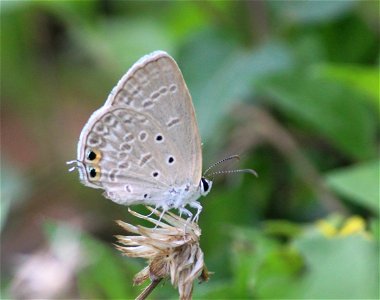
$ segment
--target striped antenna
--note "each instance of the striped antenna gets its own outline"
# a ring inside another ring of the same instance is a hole
[[[233,155],[228,157],[227,157],[213,164],[208,168],[206,170],[203,175],[206,176],[208,172],[216,166],[224,162],[232,159],[236,159],[240,160],[240,159],[239,155]]]

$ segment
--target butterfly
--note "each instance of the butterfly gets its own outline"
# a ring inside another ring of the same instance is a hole
[[[82,130],[77,148],[77,159],[68,163],[75,163],[78,170],[81,182],[87,186],[104,190],[105,197],[119,204],[128,205],[141,204],[154,206],[165,211],[174,208],[192,218],[193,214],[186,206],[197,209],[196,220],[202,210],[202,206],[198,200],[201,196],[207,196],[212,186],[212,181],[202,176],[202,156],[200,135],[190,94],[178,65],[170,55],[163,51],[156,51],[139,59],[120,80],[108,97],[104,105],[93,113]]]

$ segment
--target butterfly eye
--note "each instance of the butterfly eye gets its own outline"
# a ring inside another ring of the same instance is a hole
[[[201,194],[202,196],[206,196],[210,190],[212,185],[212,181],[209,180],[203,177],[201,179],[200,186],[201,190]]]

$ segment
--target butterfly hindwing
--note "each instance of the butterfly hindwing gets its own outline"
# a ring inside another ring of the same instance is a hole
[[[150,117],[124,107],[116,106],[101,110],[91,117],[82,137],[81,149],[79,151],[79,160],[83,161],[85,168],[82,172],[83,182],[88,185],[105,189],[107,198],[115,199],[123,199],[128,203],[136,200],[145,201],[152,198],[151,193],[147,196],[145,190],[154,191],[159,193],[168,189],[170,185],[170,175],[175,165],[171,158],[181,159],[176,155],[176,150],[173,145],[164,139],[159,128]]]

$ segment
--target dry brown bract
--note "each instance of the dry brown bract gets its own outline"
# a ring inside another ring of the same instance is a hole
[[[205,266],[203,253],[199,245],[199,239],[201,231],[197,223],[187,221],[172,213],[168,212],[162,215],[163,222],[150,217],[139,214],[129,209],[131,214],[139,218],[147,220],[156,226],[152,228],[140,226],[136,226],[120,221],[116,222],[127,231],[137,235],[129,236],[117,236],[118,242],[124,246],[116,245],[116,248],[129,257],[140,257],[148,260],[148,266],[135,275],[134,284],[139,285],[149,279],[151,280],[151,284],[143,291],[137,299],[145,299],[149,294],[162,279],[169,277],[173,286],[178,288],[180,299],[191,299],[193,282],[198,276],[201,281],[208,281],[209,274]],[[160,212],[155,211],[149,207],[147,208],[157,216],[160,216]]]

